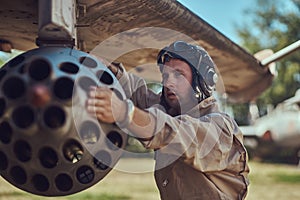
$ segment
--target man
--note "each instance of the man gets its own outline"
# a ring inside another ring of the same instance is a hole
[[[4,40],[0,39],[0,67],[6,63],[11,57],[12,49],[12,45],[10,41],[6,40]]]
[[[216,199],[244,199],[247,193],[248,179],[247,153],[242,143],[242,134],[234,121],[227,115],[219,111],[216,101],[212,95],[217,79],[214,62],[203,48],[180,41],[176,41],[159,52],[157,61],[162,73],[163,90],[159,96],[147,89],[145,82],[140,78],[128,73],[120,66],[110,66],[111,71],[119,78],[128,99],[124,101],[120,100],[109,88],[102,87],[98,88],[92,88],[87,104],[87,110],[92,113],[100,120],[107,123],[117,123],[120,128],[124,128],[141,140],[146,148],[154,149],[156,162],[155,179],[160,192],[161,199],[167,200]]]
[[[6,40],[0,39],[0,67],[1,67],[11,59],[20,54],[23,53],[22,51],[14,49],[13,46],[13,45],[10,41]]]

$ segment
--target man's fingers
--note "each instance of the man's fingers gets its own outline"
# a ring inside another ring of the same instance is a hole
[[[109,101],[106,99],[101,99],[91,98],[87,100],[87,105],[90,106],[94,106],[105,107],[110,105],[110,101]]]
[[[113,115],[112,116],[112,112],[103,107],[92,106],[88,106],[87,109],[88,113],[93,116],[94,116],[99,120],[103,122],[111,123],[115,122],[115,119]]]
[[[94,106],[89,105],[88,107],[87,105],[87,110],[90,114],[94,114],[98,115],[99,114],[103,115],[108,112],[106,110],[104,107],[100,107]]]
[[[110,97],[112,92],[109,88],[105,87],[91,87],[89,94],[90,97],[92,98],[96,98],[100,99],[107,98],[108,96]]]
[[[87,110],[90,114],[94,116],[103,122],[110,123],[116,122],[115,117],[113,111],[114,109],[116,112],[116,105],[119,105],[119,103],[113,95],[114,94],[112,90],[110,88],[106,87],[92,87],[90,88],[89,97],[86,103]]]

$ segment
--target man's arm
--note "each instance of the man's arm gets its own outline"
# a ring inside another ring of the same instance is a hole
[[[107,123],[118,123],[122,124],[127,119],[129,110],[128,104],[124,101],[120,100],[109,88],[103,87],[92,87],[89,95],[89,99],[87,101],[87,111],[94,115],[101,121]],[[147,112],[133,105],[130,115],[132,115],[131,120],[119,128],[125,128],[136,135],[136,137],[144,139],[152,138],[155,126],[154,117]]]
[[[177,117],[173,117],[156,108],[151,108],[145,111],[138,108],[134,107],[132,115],[132,120],[128,121],[122,128],[125,128],[142,140],[147,148],[156,149],[161,149],[166,153],[185,157],[186,161],[201,171],[221,170],[226,168],[228,163],[226,159],[231,151],[233,139],[233,134],[224,123],[224,119],[222,115],[218,116],[205,116],[197,119],[187,115],[182,115]],[[101,88],[93,88],[90,93],[90,97],[87,103],[87,109],[91,114],[95,114],[99,121],[109,123],[121,123],[125,121],[128,116],[128,106],[126,102],[121,100],[108,88],[99,87]]]
[[[134,105],[142,109],[148,108],[149,107],[155,104],[158,104],[160,100],[160,95],[155,93],[150,89],[148,89],[147,85],[144,79],[133,74],[127,72],[124,67],[121,63],[114,63],[114,62],[110,64],[109,63],[105,63],[107,66],[113,73],[119,81],[119,82],[122,87],[127,99],[131,99],[133,101]]]

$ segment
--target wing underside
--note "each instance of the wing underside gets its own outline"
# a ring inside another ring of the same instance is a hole
[[[156,56],[159,50],[173,41],[178,39],[196,43],[204,47],[209,53],[215,62],[218,68],[218,73],[221,78],[218,84],[218,90],[225,91],[231,101],[236,102],[246,102],[251,100],[261,94],[266,88],[270,86],[273,77],[268,68],[260,65],[258,60],[238,45],[234,43],[221,33],[199,17],[178,2],[173,0],[124,0],[120,1],[110,0],[77,0],[77,21],[76,25],[77,33],[77,45],[79,49],[104,57],[109,60],[116,60],[123,63],[126,68],[132,72],[142,76],[149,81],[160,81],[160,76],[157,67],[147,67],[150,65],[154,66],[156,61]],[[35,43],[38,32],[38,0],[9,0],[11,1],[1,1],[0,16],[2,23],[0,23],[0,38],[10,40],[16,49],[27,50],[37,47]]]

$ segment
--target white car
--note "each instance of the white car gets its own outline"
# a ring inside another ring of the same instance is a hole
[[[281,161],[285,162],[298,164],[300,155],[300,90],[298,90],[294,97],[286,100],[277,106],[273,111],[266,115],[257,119],[252,126],[242,126],[240,127],[244,135],[244,141],[245,145],[248,149],[251,158],[258,158],[266,160]]]

